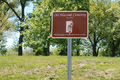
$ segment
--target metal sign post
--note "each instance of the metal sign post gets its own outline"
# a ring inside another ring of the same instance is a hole
[[[67,53],[67,80],[71,80],[71,61],[72,49],[72,39],[70,38],[68,38],[68,42],[67,46],[68,44]]]

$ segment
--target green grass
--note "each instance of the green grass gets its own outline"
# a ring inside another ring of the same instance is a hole
[[[0,80],[67,80],[67,56],[47,56],[49,57],[43,56],[0,56]],[[72,57],[72,80],[120,80],[120,58],[106,57]]]

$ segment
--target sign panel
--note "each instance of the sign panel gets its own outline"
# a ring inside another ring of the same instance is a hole
[[[88,36],[88,12],[86,11],[55,11],[54,13],[53,11],[52,18],[52,37],[55,38],[87,38]]]

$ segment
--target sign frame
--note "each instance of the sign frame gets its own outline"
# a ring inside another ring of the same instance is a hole
[[[52,14],[52,19],[51,30],[51,34],[52,38],[67,38],[65,39],[72,38],[88,38],[88,31],[89,30],[88,27],[89,29],[88,23],[89,19],[88,21],[88,11],[53,11]],[[87,36],[85,37],[70,37],[72,36],[68,37],[54,37],[53,34],[53,13],[56,13],[54,12],[64,13],[68,12],[73,13],[82,12],[80,13],[85,12],[87,13],[87,17],[86,15],[87,19],[87,35],[86,33]]]

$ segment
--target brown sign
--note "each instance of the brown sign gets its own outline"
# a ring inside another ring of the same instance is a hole
[[[54,13],[53,11],[52,18],[52,37],[55,38],[87,38],[88,34],[88,12],[86,11],[63,11],[57,12],[56,10]]]

